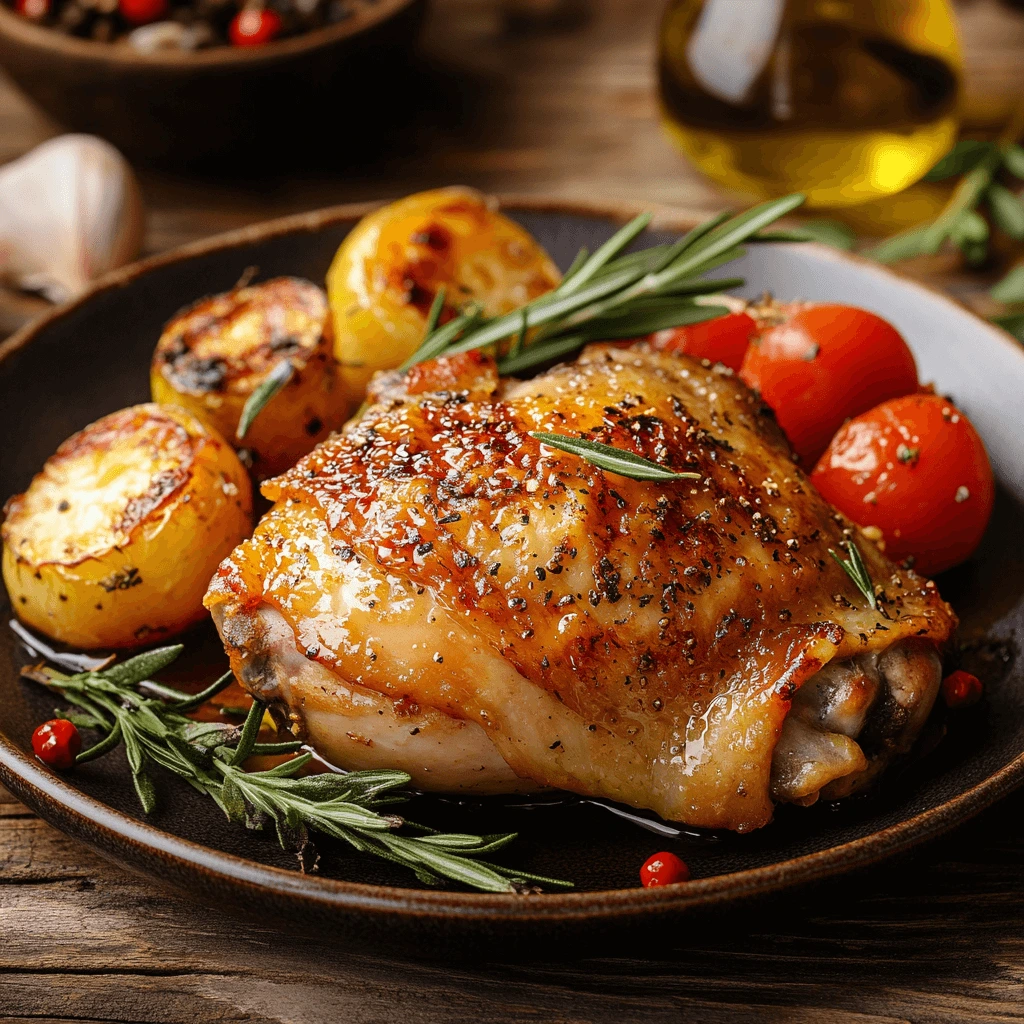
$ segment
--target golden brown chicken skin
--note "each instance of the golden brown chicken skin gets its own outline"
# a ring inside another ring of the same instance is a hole
[[[931,582],[892,565],[863,537],[856,538],[881,595],[875,612],[828,553],[854,534],[800,473],[767,407],[727,370],[637,346],[600,345],[530,381],[500,380],[492,359],[471,352],[376,378],[367,414],[263,488],[276,507],[218,571],[207,598],[237,674],[254,694],[287,702],[293,719],[327,755],[351,767],[385,763],[408,770],[426,788],[496,791],[545,785],[622,801],[689,824],[749,831],[770,821],[776,799],[802,803],[855,791],[910,745],[933,703],[940,676],[939,650],[955,629],[955,618]],[[603,471],[580,458],[539,444],[530,430],[591,438],[701,478],[642,483]]]

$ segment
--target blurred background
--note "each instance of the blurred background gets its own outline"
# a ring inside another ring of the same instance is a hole
[[[0,296],[0,331],[8,333],[47,305],[30,272],[18,273],[10,234],[55,229],[18,223],[25,198],[65,193],[84,174],[95,175],[79,192],[119,196],[119,208],[101,210],[121,239],[120,249],[108,237],[89,271],[249,223],[338,203],[389,198],[443,184],[467,184],[485,190],[645,208],[668,206],[701,215],[800,187],[811,195],[810,229],[836,244],[870,251],[879,239],[936,219],[990,150],[961,150],[942,181],[918,181],[959,139],[1015,144],[1021,134],[1024,5],[1004,0],[673,0],[426,0],[274,0],[239,5],[233,0],[4,0],[0,13],[0,158],[0,238],[7,250],[8,284]],[[1019,205],[1020,182],[996,160],[974,205],[960,203],[939,246],[903,246],[908,270],[951,288],[986,315],[1016,309],[987,293],[1014,265],[1024,230],[1024,205],[1016,237],[1012,207],[994,221],[985,205],[988,185],[1001,180]],[[81,153],[10,163],[65,130],[94,133],[120,147],[132,171],[85,171]],[[76,290],[72,284],[47,293],[60,298]]]

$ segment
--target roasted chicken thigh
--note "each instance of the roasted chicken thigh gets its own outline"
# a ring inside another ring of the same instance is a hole
[[[295,730],[341,767],[401,767],[424,789],[499,792],[553,787],[624,802],[688,824],[748,831],[769,822],[775,803],[843,796],[861,788],[911,745],[932,706],[941,679],[940,653],[957,623],[932,582],[893,565],[824,502],[795,463],[769,409],[728,370],[638,345],[593,344],[576,360],[528,381],[500,380],[493,360],[476,352],[447,357],[374,379],[366,414],[263,488],[275,506],[219,569],[206,598],[239,679],[254,695],[285,708]],[[700,478],[652,482],[620,477],[534,439],[532,430],[597,440]],[[829,554],[855,539],[877,588],[876,611]]]

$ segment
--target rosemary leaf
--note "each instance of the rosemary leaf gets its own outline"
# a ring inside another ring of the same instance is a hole
[[[935,164],[922,180],[935,182],[964,174],[977,166],[998,147],[994,142],[973,140],[961,140],[942,158]]]
[[[148,679],[144,679],[135,686],[139,693],[145,696],[159,699],[168,702],[183,702],[189,699],[190,695],[183,691]]]
[[[443,285],[438,291],[435,296],[429,311],[425,328],[425,336],[428,336],[435,331],[439,323],[440,317],[443,311],[446,294],[446,289]]]
[[[576,270],[564,280],[558,290],[562,295],[570,295],[590,280],[602,269],[624,250],[633,240],[647,228],[651,219],[651,214],[641,214],[621,228]]]
[[[527,317],[524,309],[522,311],[522,321],[520,330],[514,341],[508,355],[514,357],[519,355],[523,348],[527,337],[528,329]]]
[[[287,777],[292,775],[307,765],[313,759],[313,755],[310,751],[305,753],[298,755],[292,759],[262,773],[267,777]]]
[[[686,297],[712,296],[719,295],[735,288],[741,287],[744,283],[744,279],[735,277],[722,279],[690,279],[680,282],[677,286],[669,288],[655,296],[647,297],[643,300],[637,300],[637,308],[642,311],[646,306],[662,303],[667,306],[670,301]]]
[[[629,314],[612,314],[592,320],[576,333],[589,341],[616,340],[644,337],[661,330],[698,323],[725,316],[730,312],[725,306],[699,305],[669,297],[652,297]]]
[[[254,701],[243,726],[240,737],[230,762],[232,766],[240,765],[250,756],[254,748],[263,718],[265,709],[265,705],[258,701]]]
[[[205,722],[193,721],[181,730],[181,736],[189,743],[203,749],[212,750],[219,746],[236,742],[240,734],[240,730],[236,727],[223,722]]]
[[[870,607],[876,611],[878,606],[874,586],[857,545],[852,540],[847,542],[849,557],[845,560],[834,550],[830,548],[829,553],[836,562],[846,573],[864,597]]]
[[[1005,147],[1003,153],[1003,165],[1010,173],[1019,179],[1024,179],[1024,148],[1017,144],[1012,144]]]
[[[263,756],[273,756],[296,753],[300,749],[302,745],[300,741],[285,741],[274,743],[257,743],[253,746],[252,755]]]
[[[724,211],[692,229],[668,247],[664,254],[656,263],[653,268],[655,272],[663,270],[684,253],[691,249],[703,238],[729,220],[730,215],[728,211]]]
[[[148,774],[140,768],[139,770],[133,770],[133,784],[144,812],[150,815],[156,808],[157,799],[154,785]]]
[[[497,363],[500,375],[514,375],[548,362],[555,361],[575,352],[586,345],[589,339],[585,334],[571,334],[536,345],[532,345],[517,353],[512,353]]]
[[[64,709],[54,708],[54,717],[66,719],[80,729],[84,728],[101,729],[105,727],[106,723],[92,714]]]
[[[115,723],[106,736],[91,747],[79,753],[75,759],[75,764],[81,764],[104,755],[118,746],[121,741],[121,728],[120,723]]]
[[[725,315],[730,311],[724,307],[679,302],[674,296],[649,297],[648,304],[638,304],[633,315],[621,314],[595,319],[577,331],[564,335],[557,335],[518,351],[514,349],[498,363],[499,372],[504,375],[512,375],[561,358],[574,352],[593,341],[628,339],[642,337],[660,330],[697,323]]]
[[[723,254],[780,218],[793,211],[804,202],[805,196],[799,192],[788,196],[761,204],[744,213],[730,219],[701,238],[682,255],[681,259],[673,264],[677,272],[683,270],[694,270],[713,258]]]
[[[295,373],[295,368],[291,360],[285,359],[277,364],[274,368],[254,390],[245,403],[236,430],[236,439],[240,441],[244,439],[258,415],[289,381]]]
[[[1024,241],[1024,204],[1019,196],[997,182],[993,182],[989,187],[987,194],[987,200],[995,223],[1008,235],[1018,241]]]
[[[229,669],[211,685],[193,695],[188,696],[174,705],[174,710],[181,712],[189,711],[202,705],[221,692],[234,681],[234,673]]]
[[[403,371],[418,363],[438,356],[444,353],[445,349],[464,331],[481,319],[482,313],[479,307],[474,307],[454,318],[445,325],[439,328],[432,334],[426,336],[419,349],[403,362],[398,369]]]
[[[979,163],[964,175],[943,212],[926,230],[924,244],[927,250],[933,253],[937,252],[944,241],[948,238],[963,214],[974,209],[987,190],[1001,162],[1001,152],[997,148],[982,158]]]
[[[629,266],[596,277],[578,291],[568,295],[555,292],[541,297],[525,307],[528,327],[536,327],[557,320],[562,320],[602,299],[621,291],[644,276],[643,267]],[[516,310],[488,322],[450,346],[445,352],[453,354],[482,348],[500,341],[521,329],[523,314],[521,310]]]
[[[564,889],[573,888],[572,884],[563,880],[551,877],[522,871],[489,862],[481,862],[497,873],[518,883],[529,882]],[[516,838],[514,833],[511,838]]]
[[[531,430],[530,435],[545,445],[577,456],[606,471],[640,481],[699,480],[701,474],[690,472],[678,472],[630,452],[590,440]]]
[[[566,286],[580,269],[587,261],[590,255],[587,247],[581,247],[576,256],[565,273],[557,289],[555,290],[560,290]]]
[[[919,227],[910,229],[889,238],[865,253],[869,257],[883,263],[891,263],[924,255],[931,254],[935,251],[928,246],[928,227]]]
[[[995,299],[1010,305],[1024,302],[1024,264],[1019,264],[1013,268],[990,290],[990,295]]]
[[[422,864],[434,873],[482,891],[499,892],[510,892],[516,890],[512,881],[481,862],[438,849],[424,842],[421,837],[406,837],[389,835],[380,840],[392,851],[411,864]]]
[[[823,218],[805,221],[792,231],[762,232],[753,239],[759,241],[798,242],[812,241],[845,251],[852,250],[856,242],[856,236],[848,226],[837,220]]]
[[[172,645],[149,651],[112,666],[99,673],[102,678],[115,687],[132,687],[165,668],[175,661],[184,649],[183,645]]]

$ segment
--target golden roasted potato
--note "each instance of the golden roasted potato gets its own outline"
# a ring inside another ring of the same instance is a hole
[[[283,277],[206,298],[178,314],[167,324],[154,352],[151,368],[151,391],[155,402],[183,406],[240,449],[259,480],[284,471],[344,422],[349,410],[337,377],[331,349],[326,298],[321,288],[305,280]],[[235,435],[247,399],[285,359],[294,368],[290,379],[257,416],[242,440]]]
[[[334,326],[334,353],[350,400],[360,402],[373,372],[397,366],[421,344],[431,304],[442,285],[446,291],[442,323],[472,299],[480,303],[487,316],[507,312],[553,288],[561,278],[554,263],[526,230],[498,212],[481,193],[465,188],[445,188],[414,194],[367,215],[351,232],[337,251],[327,276],[328,297]]]
[[[56,639],[82,648],[130,647],[163,639],[204,617],[203,595],[220,562],[252,529],[252,494],[249,476],[231,447],[184,409],[143,404],[105,416],[65,441],[33,480],[26,492],[9,499],[2,528],[4,580],[17,615],[28,625]]]

